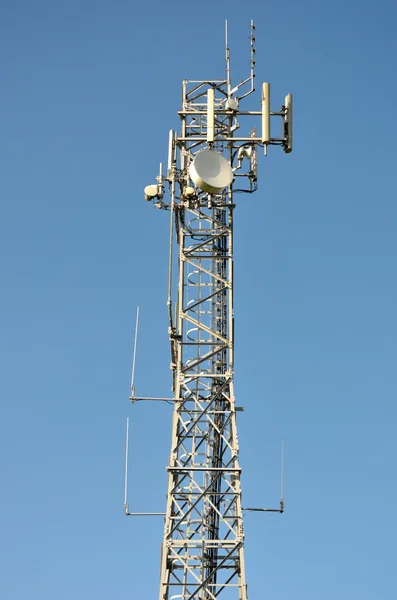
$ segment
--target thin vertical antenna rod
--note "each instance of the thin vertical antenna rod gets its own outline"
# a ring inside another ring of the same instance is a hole
[[[284,508],[284,439],[282,439],[281,448],[281,479],[280,500],[280,506],[281,512]]]
[[[138,330],[139,318],[139,306],[137,307],[136,320],[135,333],[134,340],[133,359],[132,366],[131,387],[131,394],[133,398],[135,394],[134,382],[135,372],[136,355],[137,343]]]
[[[128,460],[129,438],[129,417],[127,417],[126,424],[126,441],[125,462],[125,475],[124,496],[124,507],[127,514],[128,512],[128,505],[127,501],[128,487]]]
[[[231,84],[230,73],[230,52],[228,38],[228,21],[226,18],[225,23],[225,34],[226,56],[226,71],[227,87],[228,97],[230,97]]]
[[[256,51],[255,44],[256,40],[255,31],[256,28],[253,19],[251,19],[250,26],[250,41],[251,49],[250,47],[251,54],[250,61],[252,85],[255,75],[255,68],[256,62],[255,55]]]

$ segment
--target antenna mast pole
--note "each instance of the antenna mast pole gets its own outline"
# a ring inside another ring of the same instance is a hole
[[[161,559],[159,600],[235,600],[247,600],[244,552],[244,536],[239,454],[234,389],[234,341],[233,214],[238,192],[253,193],[257,188],[257,148],[278,145],[288,152],[292,149],[292,97],[275,113],[270,112],[270,84],[262,84],[262,111],[240,111],[240,101],[254,91],[255,25],[250,21],[250,76],[231,90],[228,27],[226,21],[226,78],[219,80],[185,80],[182,85],[181,132],[170,131],[167,174],[157,177],[157,184],[145,187],[145,199],[153,202],[158,209],[171,211],[171,226],[168,299],[173,399],[171,450],[168,466],[168,487]],[[259,137],[255,126],[245,135],[237,136],[239,116],[263,123]],[[283,119],[282,138],[270,138],[270,116]],[[176,303],[171,296],[173,265],[177,270]],[[172,253],[173,238],[177,241],[178,253]],[[278,509],[244,509],[282,512],[283,506]],[[132,401],[145,399],[135,397],[132,389]]]
[[[228,98],[230,95],[231,86],[230,71],[230,53],[228,37],[228,21],[226,18],[225,23],[225,36],[226,58],[226,74],[227,86]]]

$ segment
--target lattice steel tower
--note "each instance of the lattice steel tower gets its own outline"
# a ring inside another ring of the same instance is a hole
[[[255,44],[255,25],[251,20],[250,33],[251,58],[249,77],[232,89],[230,74],[230,57],[226,24],[226,75],[222,80],[182,81],[181,133],[170,131],[167,169],[160,168],[156,184],[145,187],[145,198],[160,209],[170,211],[170,221],[168,306],[173,398],[145,398],[136,396],[133,378],[131,401],[152,400],[172,400],[173,408],[171,452],[168,467],[168,494],[165,514],[165,521],[161,557],[159,600],[247,600],[244,558],[243,510],[283,511],[283,500],[278,509],[242,509],[242,503],[234,386],[233,245],[233,211],[237,193],[251,193],[257,190],[257,147],[263,147],[265,155],[269,145],[280,145],[288,154],[292,149],[292,96],[288,94],[279,112],[270,112],[270,84],[262,83],[261,110],[249,112],[241,108],[243,100],[254,92]],[[275,116],[281,120],[280,137],[271,137],[270,124]],[[252,122],[246,136],[239,136],[240,123],[248,119]],[[124,509],[127,515],[148,514],[130,512],[126,496]],[[175,298],[172,290],[177,279]]]

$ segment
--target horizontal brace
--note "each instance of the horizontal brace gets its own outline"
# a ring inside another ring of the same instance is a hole
[[[234,209],[236,205],[231,203],[226,204],[222,204],[216,203],[214,204],[215,208],[232,208]],[[206,207],[208,201],[202,201],[201,207]],[[248,176],[248,174],[243,175],[246,176]]]
[[[166,398],[158,397],[154,398],[148,397],[140,397],[132,396],[128,399],[133,403],[136,401],[154,401],[171,402],[178,401],[178,399],[172,398]]]
[[[196,212],[189,208],[185,209],[196,217],[208,221],[211,225],[211,227],[199,229],[197,229],[190,227],[180,227],[185,237],[191,237],[196,239],[200,237],[204,243],[210,243],[215,237],[214,231],[219,231],[220,227],[223,227],[219,235],[225,237],[231,234],[230,228],[226,228],[221,224],[217,221],[213,219],[207,219],[202,211],[197,216]],[[207,203],[203,202],[199,207],[200,209],[207,208]]]
[[[148,513],[141,512],[143,513],[134,513],[126,512],[125,515],[128,516],[164,516],[167,514],[163,512],[162,513],[158,512]]]
[[[262,143],[262,138],[255,137],[255,138],[225,137],[216,137],[214,142],[253,142]],[[186,142],[197,141],[206,142],[206,136],[191,136],[178,138],[178,141]],[[287,141],[283,138],[271,138],[270,143],[275,142],[284,142]]]
[[[240,589],[241,585],[237,580],[235,583],[211,583],[212,588],[229,588]],[[178,581],[175,583],[167,583],[167,587],[171,587],[172,586],[176,587],[180,587],[182,584]],[[232,566],[234,567],[226,567],[228,568],[236,569],[236,567]],[[193,583],[189,586],[196,585],[198,584]],[[220,593],[218,592],[215,597],[215,599],[218,594]],[[222,567],[222,571],[225,568],[225,567]],[[238,574],[237,570],[236,572],[236,576]],[[193,596],[189,596],[190,599]],[[177,567],[180,568],[184,568],[182,567]]]
[[[197,571],[202,571],[202,560],[201,556],[191,555],[188,557],[183,556],[183,559],[180,555],[178,559],[173,566],[173,571],[184,570],[187,566],[191,569]],[[237,555],[238,551],[236,549],[236,555],[228,558],[227,561],[228,564],[223,564],[220,571],[229,570],[233,570],[235,575],[239,574],[235,563],[238,559]],[[221,582],[211,585],[219,587],[223,587],[225,584]],[[166,584],[175,586],[181,585],[179,581],[175,583]],[[237,581],[233,584],[227,584],[230,586],[237,586]],[[223,557],[218,555],[218,561]],[[193,583],[193,582],[189,585],[197,585],[198,583]],[[192,599],[192,596],[187,597]],[[193,598],[197,598],[194,595]],[[198,598],[202,598],[201,596]]]
[[[236,532],[234,530],[233,532],[233,527],[238,526],[239,517],[233,514],[234,515],[217,515],[219,516],[221,521],[225,521],[224,522],[230,530],[232,534]],[[179,518],[179,514],[170,518],[173,520]],[[201,523],[201,519],[197,519],[196,523]],[[186,499],[181,501],[187,503]]]
[[[239,543],[234,540],[230,539],[221,539],[197,540],[183,539],[181,540],[173,539],[169,541],[171,542],[170,547],[175,548],[187,547],[188,548],[202,548],[203,546],[206,548],[233,548],[237,550],[237,544]],[[196,554],[191,557],[197,558]]]
[[[207,466],[199,467],[172,467],[170,466],[165,469],[171,472],[188,472],[192,471],[209,472],[237,472],[241,473],[242,469],[239,467],[205,467]],[[207,493],[210,495],[210,492]]]
[[[215,138],[215,142],[222,141],[248,142],[257,142],[262,143],[262,138],[256,137],[255,138],[251,137],[226,137],[220,136]],[[182,137],[178,138],[178,142],[184,142],[199,141],[206,142],[206,136],[195,136],[190,136]]]
[[[235,113],[229,110],[219,110],[215,109],[215,114],[243,116],[261,116],[263,112],[259,111],[239,111]],[[202,115],[206,116],[206,111],[194,110],[187,110],[185,111],[181,110],[177,112],[181,116],[198,115]],[[283,112],[272,112],[271,110],[270,115],[273,116],[283,116],[286,114]],[[180,139],[182,138],[177,138]]]
[[[181,342],[181,345],[184,346],[208,346],[219,345],[219,341],[213,341],[208,340],[208,341],[187,342]]]
[[[284,507],[281,507],[277,509],[257,508],[244,508],[240,509],[243,511],[258,512],[269,512],[278,513],[282,514],[284,511]]]
[[[197,410],[182,409],[178,410],[179,415],[180,414],[187,414],[192,415],[201,414],[204,412],[201,410]],[[233,415],[233,411],[229,410],[221,410],[215,411],[217,410],[212,410],[205,413],[206,414],[221,414],[227,416]],[[230,403],[230,400],[227,400],[228,403]],[[201,403],[203,402],[201,399]]]
[[[166,514],[167,513],[161,512],[129,512],[129,506],[127,502],[125,505],[124,503],[125,516],[165,516]]]
[[[205,251],[201,251],[203,252],[198,252],[197,254],[189,253],[189,257],[191,258],[202,259],[210,259],[210,258],[222,260],[231,260],[234,258],[231,256],[226,254],[212,253]]]
[[[217,378],[220,379],[226,378],[230,378],[230,375],[231,371],[228,373],[222,374],[202,373],[196,374],[192,373],[188,373],[185,378],[186,380],[190,380],[198,378],[205,379]]]

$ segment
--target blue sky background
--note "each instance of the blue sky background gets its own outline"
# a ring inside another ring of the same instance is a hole
[[[168,395],[170,385],[166,303],[168,216],[144,202],[141,189],[156,176],[159,161],[166,159],[168,129],[177,126],[181,79],[224,76],[224,17],[229,17],[233,83],[247,75],[249,19],[254,16],[257,27],[257,82],[272,82],[272,109],[279,109],[287,92],[295,93],[294,153],[287,156],[275,148],[261,165],[260,190],[253,198],[239,197],[236,212],[236,388],[238,403],[246,408],[239,418],[244,504],[274,506],[278,503],[280,439],[286,438],[286,514],[246,517],[246,559],[250,599],[295,600],[388,600],[396,596],[396,360],[397,356],[396,195],[397,8],[395,2],[383,0],[321,2],[304,0],[273,5],[265,2],[188,4],[94,0],[44,1],[3,0],[0,10],[0,134],[1,392],[0,597],[9,600],[108,600],[118,598],[157,598],[162,520],[127,520],[123,514],[124,435],[126,414],[131,416],[130,509],[151,511],[164,509],[171,415],[169,405],[128,405],[135,308],[142,306],[136,384],[138,393]],[[260,109],[259,85],[245,108]]]

